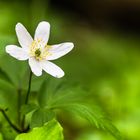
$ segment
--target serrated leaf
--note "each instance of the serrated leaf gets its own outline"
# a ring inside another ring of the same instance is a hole
[[[30,127],[32,128],[42,126],[47,122],[53,119],[55,116],[54,112],[50,110],[46,109],[41,109],[41,108],[37,110],[32,114]]]
[[[24,115],[25,115],[39,108],[37,105],[32,103],[33,104],[22,105],[21,109],[21,113]]]
[[[53,121],[50,121],[43,126],[41,127],[37,127],[32,130],[31,131],[31,132],[23,134],[18,135],[15,140],[63,140],[63,134],[62,132],[63,130],[61,126],[56,120],[51,120]]]
[[[46,80],[45,80],[41,87],[39,92],[38,101],[40,105],[40,106],[44,107],[45,106],[50,106],[55,104],[59,105],[57,104],[65,103],[78,102],[82,100],[86,95],[87,97],[87,95],[83,89],[80,88],[82,87],[76,86],[76,87],[72,85],[70,84],[72,83],[67,84],[69,83],[66,84],[65,80],[58,81],[53,79],[53,80],[48,79]]]
[[[42,101],[46,103],[43,104],[47,103],[46,105],[50,108],[59,108],[67,110],[74,114],[78,115],[83,118],[89,121],[92,125],[96,125],[97,128],[101,128],[107,131],[111,134],[117,139],[120,140],[122,139],[121,136],[120,132],[118,130],[111,122],[101,111],[97,110],[98,109],[93,110],[86,106],[81,104],[75,103],[79,100],[77,96],[79,96],[79,93],[83,93],[84,92],[79,88],[69,89],[69,87],[67,90],[63,88],[62,87],[63,90],[60,89],[62,88],[56,88],[59,87],[60,87],[59,84],[51,89],[47,84],[49,83],[50,84],[49,82],[45,81],[43,85],[42,85],[39,102],[42,103]],[[86,96],[83,94],[79,97],[83,96],[82,97],[81,99]],[[78,93],[76,96],[75,93]],[[54,90],[55,92],[55,93],[53,92]],[[76,89],[76,91],[74,90]],[[42,95],[43,93],[43,97]],[[55,90],[56,89],[58,90]]]
[[[97,109],[93,110],[87,106],[82,104],[73,103],[69,104],[63,104],[62,102],[61,106],[59,103],[59,106],[57,105],[52,106],[52,108],[59,108],[72,112],[72,114],[75,114],[89,121],[92,125],[96,125],[98,129],[99,128],[103,128],[101,129],[105,130],[115,137],[116,139],[121,140],[122,140],[122,137],[119,131],[118,130],[111,122],[101,111],[96,108]]]
[[[42,83],[39,93],[38,100],[38,101],[40,105],[40,106],[44,106],[48,104],[48,103],[52,98],[52,97],[55,92],[54,91],[57,87],[58,83],[57,79],[56,81],[48,79],[46,80]]]
[[[34,76],[32,80],[31,90],[34,91],[39,91],[40,88],[42,84],[46,78],[47,77],[43,75],[39,77]]]

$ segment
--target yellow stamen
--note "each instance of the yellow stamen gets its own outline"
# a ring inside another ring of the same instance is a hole
[[[30,53],[29,51],[30,56],[35,57],[37,61],[38,60],[41,60],[46,59],[47,56],[51,55],[51,52],[50,54],[49,49],[52,47],[50,45],[46,45],[44,48],[43,45],[44,44],[42,40],[43,39],[36,39],[38,40],[34,40],[29,47],[30,47]]]

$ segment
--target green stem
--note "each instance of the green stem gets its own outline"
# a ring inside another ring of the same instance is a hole
[[[21,106],[21,91],[22,91],[19,87],[18,92],[18,98],[17,105],[18,117],[18,121],[20,127],[21,124],[21,114],[20,110]]]
[[[27,105],[29,100],[29,96],[31,88],[32,75],[32,71],[30,71],[29,81],[28,88],[25,100],[25,105]],[[23,119],[21,125],[23,131],[26,131],[26,129],[28,130],[28,126],[27,128],[25,128],[25,116],[24,114]]]
[[[11,122],[11,121],[3,109],[0,109],[0,110],[2,113],[4,117],[12,128],[19,133],[23,132]]]
[[[32,71],[30,71],[30,75],[29,80],[28,89],[25,100],[25,104],[28,104],[29,96],[31,88],[32,75]]]

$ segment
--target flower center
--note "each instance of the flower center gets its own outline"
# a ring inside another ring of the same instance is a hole
[[[35,52],[35,56],[38,57],[42,54],[41,53],[40,49],[37,49]]]
[[[35,39],[29,47],[30,49],[29,54],[31,57],[35,57],[35,59],[39,61],[40,60],[47,59],[45,58],[49,55],[51,55],[48,50],[50,50],[48,49],[52,46],[46,45],[44,48],[44,44],[42,40],[41,39],[37,39],[36,41]]]

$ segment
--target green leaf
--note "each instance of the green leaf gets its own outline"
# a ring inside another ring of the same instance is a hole
[[[22,105],[21,109],[21,113],[24,115],[25,115],[39,108],[37,105],[32,103],[33,104]]]
[[[37,110],[32,114],[30,127],[32,128],[37,127],[43,126],[45,123],[53,119],[55,116],[54,112],[50,110],[46,109],[43,109],[41,108]]]
[[[26,62],[22,62],[15,59],[10,56],[6,55],[3,55],[1,59],[0,60],[0,67],[1,69],[5,74],[8,78],[9,79],[8,82],[10,81],[13,85],[14,83],[14,86],[18,88],[19,86],[20,84],[20,86],[24,83],[26,82],[27,84],[27,80],[26,80],[28,76],[26,75],[28,75],[27,71],[27,67],[25,66],[27,66]]]
[[[121,140],[121,135],[119,131],[117,129],[111,122],[97,107],[93,110],[87,106],[84,105],[79,102],[80,101],[85,97],[85,92],[79,87],[67,88],[63,88],[62,84],[63,84],[62,82],[57,84],[58,85],[54,85],[55,82],[49,81],[44,81],[40,91],[39,101],[40,105],[45,106],[45,105],[49,108],[55,109],[56,108],[67,110],[73,114],[75,114],[89,121],[92,125],[96,125],[97,128],[101,128],[107,131],[115,137],[116,139]],[[51,86],[52,85],[54,86]]]
[[[38,92],[43,82],[46,78],[46,77],[47,76],[43,75],[39,77],[33,76],[31,88],[31,91],[37,92],[36,91]]]
[[[8,109],[7,112],[9,115],[10,113],[10,117],[15,119],[16,121],[17,119],[17,111],[16,113],[17,109],[17,103],[16,105],[17,98],[16,94],[17,92],[14,88],[9,82],[2,79],[0,79],[0,108],[5,109],[3,110]],[[14,111],[15,113],[12,112]]]
[[[14,58],[6,54],[2,56],[0,60],[0,79],[5,79],[3,80],[10,82],[8,83],[12,83],[16,89],[21,88],[19,89],[26,90],[27,90],[28,86],[28,82],[29,78],[30,68],[29,69],[27,61],[21,61],[17,60]],[[31,88],[31,91],[35,92],[39,90],[41,85],[42,85],[43,82],[46,77],[45,76],[41,76],[39,77],[33,76]]]
[[[11,89],[11,91],[15,89],[13,87],[12,84],[9,83],[9,82],[2,79],[0,79],[0,91],[7,92],[9,92]]]
[[[67,103],[78,102],[80,101],[87,96],[87,95],[83,89],[81,89],[81,87],[73,85],[67,81],[66,83],[66,80],[50,79],[46,79],[48,80],[45,80],[40,89],[38,96],[38,101],[40,106],[44,107],[46,106],[50,106],[56,104]]]
[[[53,98],[54,100],[53,95],[55,92],[56,94],[55,90],[56,90],[58,85],[58,81],[54,79],[53,80],[48,78],[49,79],[44,80],[44,82],[42,83],[38,96],[39,94],[38,99],[39,105],[43,107],[47,105],[49,101],[50,102],[52,99]]]
[[[43,126],[41,127],[37,127],[33,129],[28,133],[21,134],[17,136],[15,140],[63,140],[63,134],[62,132],[63,130],[59,123],[55,120],[51,120],[53,121],[50,121]]]
[[[82,104],[73,103],[67,104],[63,104],[62,102],[61,106],[59,103],[59,106],[57,105],[52,106],[53,109],[58,108],[63,109],[72,113],[73,114],[77,115],[89,121],[92,125],[96,125],[97,128],[103,128],[101,129],[105,130],[114,136],[116,139],[121,140],[122,140],[122,137],[119,131],[118,130],[105,115],[97,108],[96,108],[93,110],[87,106]]]
[[[4,80],[10,83],[12,83],[12,82],[8,76],[5,72],[6,71],[3,71],[0,67],[0,79]]]

